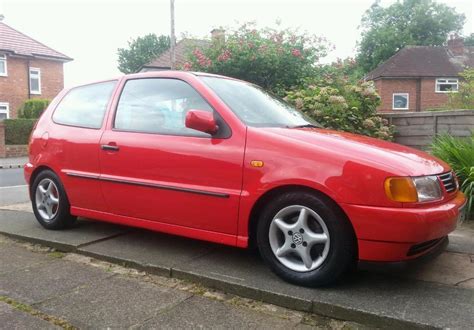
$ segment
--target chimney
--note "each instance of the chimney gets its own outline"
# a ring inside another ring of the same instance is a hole
[[[454,55],[452,56],[462,56],[464,53],[464,39],[456,35],[453,36],[451,36],[447,43],[449,51]]]
[[[225,42],[225,30],[221,28],[216,28],[211,31],[211,40],[214,42]]]

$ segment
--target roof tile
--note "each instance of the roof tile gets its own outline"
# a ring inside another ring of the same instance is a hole
[[[474,47],[465,47],[463,56],[453,56],[447,47],[435,46],[407,46],[399,51],[372,71],[367,74],[365,80],[372,80],[385,77],[451,77],[456,76],[467,67],[473,67],[474,63]]]
[[[51,48],[31,38],[9,26],[3,22],[0,22],[0,51],[11,52],[18,55],[31,56],[41,56],[54,58],[65,61],[71,61],[72,59],[64,54],[54,50]]]

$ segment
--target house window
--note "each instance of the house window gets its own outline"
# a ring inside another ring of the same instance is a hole
[[[434,90],[438,93],[442,93],[457,92],[458,90],[458,79],[456,78],[440,78],[436,79],[436,90]]]
[[[7,103],[0,103],[0,120],[7,119],[9,118],[9,104]]]
[[[0,76],[7,76],[7,59],[5,54],[0,54]]]
[[[41,94],[41,78],[40,69],[38,68],[31,68],[30,66],[29,71],[30,93],[33,94]]]
[[[409,108],[409,94],[407,93],[394,93],[393,96],[393,107],[392,105],[393,110],[408,110]]]

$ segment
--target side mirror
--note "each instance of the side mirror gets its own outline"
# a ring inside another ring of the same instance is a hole
[[[200,110],[189,110],[186,115],[185,120],[185,125],[186,127],[213,135],[217,132],[218,128],[212,112]]]

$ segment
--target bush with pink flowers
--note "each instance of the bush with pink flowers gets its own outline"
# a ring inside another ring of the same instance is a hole
[[[254,24],[247,23],[232,31],[227,31],[225,43],[217,39],[212,41],[211,47],[196,48],[190,49],[187,55],[188,61],[183,65],[182,69],[220,74],[237,78],[252,82],[269,90],[279,92],[301,84],[304,78],[314,75],[315,65],[321,57],[325,56],[330,46],[325,39],[288,29],[276,29],[270,28],[256,29]]]

